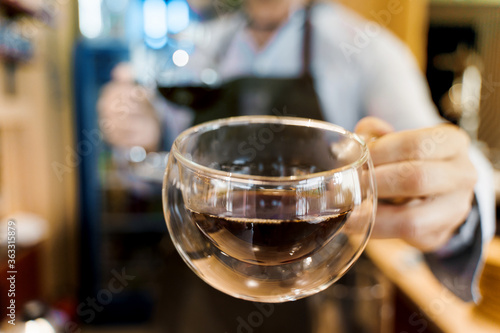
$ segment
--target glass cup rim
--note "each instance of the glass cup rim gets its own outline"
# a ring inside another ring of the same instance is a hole
[[[223,118],[216,120],[205,122],[187,129],[177,136],[173,144],[170,152],[183,166],[212,178],[250,183],[272,184],[278,183],[302,181],[320,177],[324,177],[348,170],[356,169],[368,161],[369,155],[369,150],[365,141],[358,135],[345,129],[341,126],[324,121],[297,117],[269,116],[257,115],[259,116],[242,116]],[[347,137],[357,142],[360,146],[362,150],[360,157],[354,161],[340,167],[324,171],[304,175],[292,176],[265,176],[234,173],[211,168],[195,162],[183,155],[179,150],[180,143],[190,136],[197,134],[215,130],[227,125],[241,125],[250,124],[277,124],[297,126],[306,126],[338,133]]]

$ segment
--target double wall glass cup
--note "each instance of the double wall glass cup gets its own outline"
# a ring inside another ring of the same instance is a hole
[[[175,141],[170,152],[163,187],[163,205],[169,233],[181,257],[198,276],[214,288],[238,298],[260,302],[281,302],[294,300],[314,294],[326,288],[342,276],[358,258],[367,243],[373,225],[376,207],[376,194],[371,160],[367,146],[358,136],[330,123],[299,118],[263,116],[250,116],[224,119],[202,124],[184,131]]]

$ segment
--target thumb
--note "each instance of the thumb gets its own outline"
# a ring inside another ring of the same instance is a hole
[[[354,132],[363,138],[367,142],[372,141],[370,140],[376,139],[382,136],[395,131],[392,125],[385,121],[379,118],[368,116],[370,117],[365,117],[360,120],[357,124],[355,128]]]

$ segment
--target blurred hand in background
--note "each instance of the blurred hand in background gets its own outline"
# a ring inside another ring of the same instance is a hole
[[[153,93],[138,85],[134,81],[134,77],[133,72],[129,64],[122,63],[116,66],[113,70],[111,75],[113,80],[103,87],[97,106],[99,117],[99,124],[105,140],[112,146],[123,148],[130,148],[134,146],[141,146],[147,151],[153,151],[157,150],[160,142],[161,134],[160,120],[153,106],[150,102]]]

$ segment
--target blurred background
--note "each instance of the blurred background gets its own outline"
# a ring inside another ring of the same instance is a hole
[[[188,3],[183,0],[0,0],[0,214],[2,233],[0,259],[0,315],[8,320],[8,257],[4,234],[10,220],[17,225],[16,264],[16,304],[18,322],[30,323],[32,332],[165,331],[154,324],[172,306],[162,291],[162,274],[175,274],[166,263],[171,255],[176,256],[167,234],[161,206],[160,184],[165,155],[145,151],[142,147],[123,149],[110,148],[102,140],[96,105],[100,90],[111,78],[111,71],[119,62],[130,61],[139,74],[135,80],[147,86],[154,81],[159,68],[179,66],[194,47],[189,41],[168,36],[185,31],[193,23],[232,10],[241,4],[238,0],[198,0]],[[367,18],[384,24],[409,46],[427,77],[434,102],[443,116],[464,128],[496,168],[500,170],[500,12],[500,0],[486,0],[401,0],[403,11],[386,21],[380,16],[395,0],[358,0],[342,2]],[[354,321],[368,323],[362,327],[343,325],[344,332],[459,332],[449,327],[460,326],[464,332],[500,331],[500,295],[479,306],[461,303],[438,284],[412,249],[402,243],[389,241],[372,245],[367,252],[369,259],[363,260],[353,286],[336,285],[309,302],[314,314],[311,332],[339,332],[346,305]],[[488,293],[500,289],[500,251],[492,251],[481,287]],[[259,332],[257,327],[241,328],[235,319],[234,331]],[[498,193],[500,184],[497,170],[495,183]],[[2,329],[7,332],[13,328],[4,322]],[[121,281],[121,286],[110,286],[110,281]],[[89,302],[88,297],[99,301],[94,307]]]

